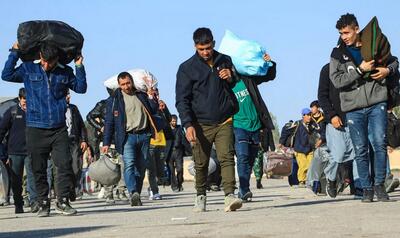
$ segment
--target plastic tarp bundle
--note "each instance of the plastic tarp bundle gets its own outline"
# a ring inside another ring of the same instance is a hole
[[[230,31],[226,30],[224,37],[223,37],[218,51],[225,54],[230,56],[237,71],[239,73],[243,75],[254,76],[256,75],[261,76],[266,75],[270,66],[272,66],[272,62],[267,62],[262,58],[266,51],[260,44],[254,41],[244,40],[240,39],[234,34]]]
[[[80,55],[83,45],[84,39],[81,33],[72,27],[65,23],[60,21],[52,21],[48,20],[42,21],[29,21],[21,23],[18,28],[17,36],[19,47],[19,56],[24,61],[31,61],[39,59],[39,55],[40,45],[44,43],[50,43],[56,45],[59,49],[59,62],[63,64],[68,64],[75,58]]]
[[[156,78],[153,74],[148,71],[144,69],[134,69],[127,71],[132,76],[134,83],[134,87],[138,90],[143,92],[147,92],[150,88],[156,89],[158,84],[158,82]],[[117,77],[119,75],[115,75],[108,79],[104,82],[104,86],[110,89],[115,90],[119,87]]]

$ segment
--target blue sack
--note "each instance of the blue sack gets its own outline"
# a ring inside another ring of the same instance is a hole
[[[220,46],[218,51],[231,57],[234,65],[238,73],[249,76],[263,76],[267,74],[269,67],[273,65],[271,62],[267,62],[262,58],[266,51],[260,44],[254,41],[244,40],[240,39],[234,34],[230,31],[226,30],[224,37],[222,38]]]

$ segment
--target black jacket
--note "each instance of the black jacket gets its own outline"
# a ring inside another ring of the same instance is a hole
[[[268,73],[264,76],[246,76],[238,74],[237,77],[242,79],[257,110],[259,118],[263,128],[268,129],[266,130],[271,130],[275,129],[270,115],[267,107],[259,91],[258,86],[261,83],[270,81],[275,79],[276,75],[276,63],[272,61],[273,66],[269,68]]]
[[[96,103],[95,107],[87,114],[86,118],[88,123],[92,126],[99,132],[100,132],[102,127],[104,127],[104,124],[106,112],[106,99],[105,99]],[[99,121],[95,120],[98,119]]]
[[[184,133],[181,126],[179,125],[177,125],[176,128],[173,129],[171,128],[173,135],[173,139],[172,148],[175,149],[184,149],[183,139]]]
[[[329,77],[329,63],[322,67],[320,74],[318,90],[318,100],[320,105],[324,112],[326,122],[329,123],[334,116],[339,116],[344,126],[346,122],[346,117],[344,112],[341,110],[340,95],[339,97],[340,90],[334,87],[332,82]]]
[[[260,132],[260,137],[261,147],[265,152],[270,151],[275,151],[275,145],[272,132],[273,131],[265,129]]]
[[[162,128],[166,140],[171,140],[173,137],[173,133],[170,126],[171,116],[171,114],[167,106],[164,107],[166,108],[162,110],[158,110],[157,115],[155,116],[159,117],[160,123],[161,121],[160,126]]]
[[[214,50],[214,64],[212,68],[196,53],[189,59],[180,65],[177,73],[176,90],[176,106],[182,125],[186,128],[197,122],[208,124],[219,124],[225,121],[237,112],[238,108],[238,103],[234,94],[231,88],[235,85],[233,80],[229,82],[218,77],[218,68],[232,68],[232,62],[230,57]]]
[[[77,142],[88,142],[86,126],[85,125],[81,115],[76,105],[72,104],[68,104],[67,107],[69,107],[71,111],[72,122],[71,135],[69,135],[70,138]]]
[[[8,154],[13,155],[27,155],[26,142],[26,133],[25,135],[26,127],[26,118],[25,113],[18,104],[13,106],[6,111],[3,118],[0,122],[0,143],[7,136],[7,150]]]

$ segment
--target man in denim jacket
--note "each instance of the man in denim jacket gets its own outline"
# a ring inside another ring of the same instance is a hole
[[[27,107],[26,120],[26,128],[27,148],[32,160],[32,165],[38,196],[38,200],[40,207],[38,214],[39,217],[49,216],[50,210],[50,201],[48,200],[47,163],[50,153],[57,172],[55,180],[57,200],[56,205],[56,212],[65,215],[74,215],[77,211],[70,206],[69,201],[70,192],[69,187],[72,180],[72,171],[71,156],[69,150],[69,141],[65,121],[66,121],[65,114],[67,106],[65,98],[69,89],[79,93],[85,93],[87,88],[85,72],[83,65],[82,66],[83,57],[79,56],[75,61],[76,67],[76,76],[73,72],[72,68],[66,65],[62,65],[58,63],[58,49],[55,45],[48,43],[42,44],[40,48],[40,60],[25,62],[15,68],[18,58],[18,43],[14,43],[2,73],[2,79],[5,81],[24,83],[26,90]]]

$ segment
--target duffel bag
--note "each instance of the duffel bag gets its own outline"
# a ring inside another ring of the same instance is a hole
[[[263,169],[265,173],[272,173],[273,175],[284,176],[289,176],[292,172],[292,159],[293,155],[291,153],[279,152],[275,152],[269,151],[265,153],[264,154],[264,167]]]
[[[121,167],[118,163],[118,161],[111,156],[107,154],[102,154],[98,160],[90,164],[88,174],[91,179],[103,185],[114,185],[118,183],[121,178]]]

